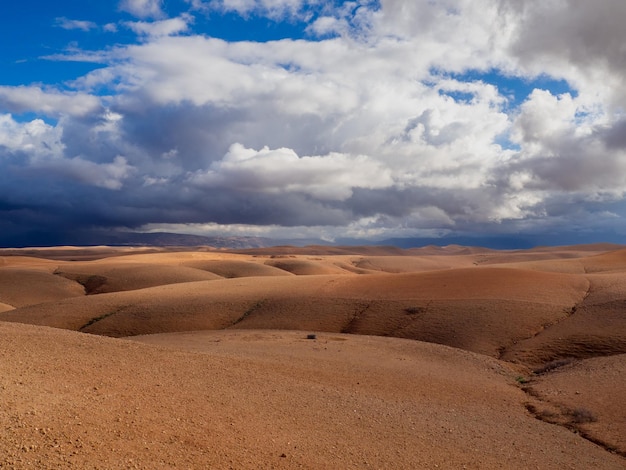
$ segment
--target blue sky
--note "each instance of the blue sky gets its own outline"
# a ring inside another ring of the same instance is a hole
[[[626,230],[626,94],[624,90],[626,34],[619,20],[626,17],[626,4],[620,0],[535,2],[528,0],[358,0],[350,2],[311,0],[201,0],[25,1],[3,5],[0,28],[0,245],[27,243],[28,239],[61,242],[70,235],[123,231],[171,231],[207,235],[246,235],[282,238],[379,240],[398,238],[453,240],[530,240],[534,243],[621,241]]]

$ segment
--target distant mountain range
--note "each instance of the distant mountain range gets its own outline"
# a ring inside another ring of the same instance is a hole
[[[322,246],[385,246],[401,248],[416,248],[431,245],[438,246],[459,245],[467,247],[481,247],[495,249],[527,249],[539,246],[556,246],[584,244],[603,242],[623,244],[624,240],[618,236],[603,240],[596,240],[578,236],[537,236],[508,236],[504,235],[475,237],[465,236],[452,236],[441,238],[392,238],[381,240],[351,239],[338,239],[333,242],[313,238],[301,239],[276,239],[261,237],[237,236],[206,236],[165,232],[146,233],[117,231],[71,231],[66,232],[33,232],[11,236],[0,234],[0,248],[48,247],[55,246],[96,246],[100,245],[119,246],[192,247],[203,246],[221,249],[231,249],[235,250],[287,246],[301,247],[313,245]]]
[[[103,245],[130,246],[208,246],[216,248],[242,249],[247,248],[261,248],[275,245],[275,241],[269,238],[255,237],[211,237],[187,234],[170,233],[166,232],[144,233],[128,233],[118,232],[105,238],[104,243],[98,243]]]
[[[177,246],[185,247],[206,246],[217,248],[242,249],[251,248],[261,248],[276,245],[276,241],[268,238],[254,237],[211,237],[188,234],[162,232],[148,233],[113,231],[91,231],[85,232],[50,233],[34,232],[8,238],[0,239],[0,247],[11,248],[64,246],[97,246],[101,245],[116,246],[152,246],[156,247]]]

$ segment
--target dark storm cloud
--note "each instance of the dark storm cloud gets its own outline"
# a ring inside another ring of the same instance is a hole
[[[172,157],[174,162],[187,172],[204,169],[213,161],[221,159],[233,143],[245,142],[247,147],[260,148],[266,146],[273,148],[287,147],[302,155],[322,155],[341,145],[332,136],[332,131],[337,125],[337,118],[332,117],[325,119],[313,114],[290,116],[288,120],[273,103],[239,103],[235,106],[221,106],[208,104],[199,106],[186,102],[163,106],[144,98],[144,100],[134,100],[114,106],[112,110],[124,116],[119,130],[125,141],[132,143],[148,155],[154,164]]]
[[[587,67],[602,66],[622,71],[626,70],[626,58],[623,47],[626,40],[626,32],[623,21],[626,16],[626,3],[620,0],[604,0],[597,2],[582,0],[549,1],[538,3],[531,1],[506,0],[502,3],[520,15],[520,20],[517,26],[515,39],[512,45],[512,51],[524,60],[530,62],[542,56]]]
[[[612,150],[626,150],[626,119],[621,119],[623,120],[617,122],[612,126],[608,129],[604,130],[604,137],[607,147]]]

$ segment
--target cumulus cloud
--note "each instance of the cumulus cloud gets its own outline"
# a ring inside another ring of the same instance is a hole
[[[160,18],[164,16],[164,12],[162,10],[162,0],[121,0],[119,7],[120,10],[127,12],[139,18]]]
[[[139,35],[157,38],[157,37],[168,36],[184,32],[188,29],[188,24],[193,18],[187,14],[180,17],[157,21],[147,22],[142,21],[136,22],[126,22],[125,25],[134,32]]]
[[[46,90],[36,86],[0,86],[0,108],[14,113],[31,112],[35,112],[50,116],[57,116],[66,114],[78,116],[83,116],[93,112],[100,107],[100,101],[97,97],[87,93],[75,92],[63,92],[52,89]]]
[[[607,128],[598,125],[594,116],[581,112],[581,107],[577,101],[568,94],[553,96],[549,91],[535,90],[521,107],[520,113],[513,124],[513,138],[521,145],[522,151],[518,153],[517,159],[499,169],[505,169],[511,174],[510,179],[513,189],[518,190],[524,188],[539,189],[543,191],[587,192],[590,199],[596,198],[599,193],[623,194],[626,189],[626,151],[619,144],[619,140],[614,137],[623,125],[620,121]]]
[[[390,186],[393,182],[389,171],[379,163],[365,156],[353,156],[335,153],[324,156],[309,156],[299,157],[293,150],[284,148],[270,150],[267,146],[260,150],[249,149],[240,144],[233,144],[223,159],[212,163],[209,171],[196,173],[190,180],[194,183],[205,188],[236,188],[246,191],[279,194],[296,192],[310,195],[322,201],[329,200],[343,201],[351,196],[353,188],[378,188]]]
[[[68,159],[63,124],[51,125],[39,119],[25,122],[19,122],[13,119],[11,115],[0,115],[0,168],[4,167],[5,172],[10,174],[13,170],[17,170],[23,174],[32,173],[37,178],[43,176],[52,180],[58,177],[67,178],[84,184],[111,189],[120,189],[124,180],[128,178],[135,170],[128,162],[126,158],[118,155],[114,157],[112,162],[95,162],[78,155]]]
[[[59,129],[46,123],[40,119],[35,119],[31,121],[23,123],[18,122],[9,114],[0,114],[0,164],[5,165],[9,164],[17,158],[22,158],[27,155],[32,158],[43,158],[58,155],[62,153],[64,148],[62,141],[62,134]]]
[[[86,31],[97,28],[97,24],[91,21],[79,20],[75,20],[69,19],[65,17],[57,17],[56,20],[56,25],[61,28],[69,30],[76,29]]]

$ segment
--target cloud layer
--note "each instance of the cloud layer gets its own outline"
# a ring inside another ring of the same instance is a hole
[[[0,229],[13,233],[28,229],[57,230],[62,227],[143,229],[171,228],[241,234],[274,234],[369,237],[514,234],[595,231],[598,238],[624,234],[624,198],[626,186],[626,93],[624,89],[626,31],[617,20],[626,16],[626,7],[621,0],[537,2],[513,0],[388,0],[327,3],[310,0],[216,1],[188,0],[188,10],[166,13],[161,1],[125,0],[118,7],[142,21],[121,21],[119,26],[136,34],[135,42],[88,51],[73,48],[55,56],[56,60],[96,60],[102,66],[65,84],[0,86]],[[231,42],[194,30],[204,17],[227,14],[303,25],[304,38]],[[486,76],[506,78],[507,83],[533,84],[546,79],[567,83],[568,91],[558,92],[539,85],[517,105],[509,91]],[[96,24],[60,18],[57,26],[90,31]]]

